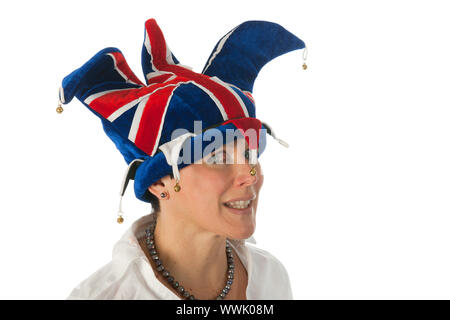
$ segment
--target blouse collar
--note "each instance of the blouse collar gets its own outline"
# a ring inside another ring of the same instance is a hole
[[[148,266],[149,262],[138,241],[141,238],[145,235],[145,230],[154,219],[154,213],[142,217],[134,222],[128,230],[124,234],[120,240],[115,245],[113,251],[113,259],[125,267],[132,263],[145,264]],[[245,240],[235,239],[228,239],[239,257],[247,272],[248,278],[248,283],[246,293],[247,299],[250,299],[249,294],[251,282],[252,269],[252,263],[250,254],[245,242],[257,244],[253,236]],[[166,300],[181,299],[161,283],[156,277],[152,268],[144,267],[139,269],[155,290]]]

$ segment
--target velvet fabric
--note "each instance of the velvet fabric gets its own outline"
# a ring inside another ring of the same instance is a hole
[[[157,152],[155,156],[149,158],[140,165],[136,171],[134,186],[135,194],[137,198],[143,201],[148,201],[145,195],[149,186],[160,179],[172,173],[172,167],[168,164],[164,155],[162,152]],[[201,159],[201,155],[206,156],[204,153],[206,147],[214,141],[211,137],[207,137],[210,130],[206,130],[205,132],[196,136],[186,140],[183,146],[188,145],[184,150],[191,150],[190,157],[180,152],[180,157],[189,159],[186,163],[181,161],[178,165],[179,170]],[[266,147],[266,133],[267,129],[262,125],[261,133],[259,139],[258,157],[263,153]],[[231,123],[214,128],[220,131],[225,138],[227,129],[236,129],[236,127]],[[196,146],[201,146],[201,153],[196,153],[195,150]],[[245,137],[242,135],[235,135],[236,140]]]
[[[84,64],[63,79],[59,96],[61,104],[67,104],[75,97],[100,119],[105,132],[123,156],[127,164],[138,158],[145,161],[136,169],[134,188],[137,199],[149,201],[145,195],[149,186],[172,171],[159,147],[175,138],[172,133],[182,128],[197,135],[184,142],[191,145],[192,155],[190,163],[179,163],[179,170],[198,160],[194,158],[194,145],[201,145],[202,151],[212,142],[204,139],[209,131],[195,132],[195,121],[201,121],[203,129],[219,125],[216,129],[224,133],[231,127],[242,133],[248,129],[254,129],[259,135],[254,143],[249,148],[257,151],[258,158],[265,149],[267,129],[256,116],[255,103],[251,93],[257,74],[266,63],[280,55],[296,49],[304,48],[304,42],[276,23],[261,21],[247,21],[238,26],[225,35],[216,45],[205,66],[202,73],[196,73],[179,62],[169,48],[159,27],[153,18],[145,22],[144,42],[142,50],[142,67],[145,78],[145,83],[138,78],[129,67],[121,51],[111,47],[101,50]]]
[[[302,49],[306,46],[303,41],[278,24],[272,22],[262,21],[247,21],[234,28],[228,33],[218,42],[210,56],[202,72],[204,74],[211,76],[216,76],[226,82],[231,83],[244,90],[252,92],[254,82],[259,72],[266,63],[275,58],[285,53],[298,49]],[[219,51],[218,50],[224,37],[228,37]]]

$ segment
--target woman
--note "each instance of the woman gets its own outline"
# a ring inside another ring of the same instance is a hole
[[[168,47],[154,18],[146,22],[142,61],[147,84],[143,83],[132,73],[119,49],[107,47],[65,78],[60,93],[60,103],[68,103],[75,96],[101,119],[105,132],[113,141],[129,165],[122,186],[122,197],[130,179],[134,179],[135,194],[139,199],[151,203],[153,212],[136,221],[114,248],[112,261],[81,283],[70,295],[68,299],[292,299],[291,287],[286,270],[278,260],[267,252],[247,244],[255,230],[255,219],[259,192],[263,182],[263,174],[257,158],[264,150],[266,132],[285,146],[274,134],[270,127],[255,117],[254,99],[251,95],[254,79],[263,65],[275,57],[292,50],[305,48],[303,42],[277,24],[261,21],[248,21],[233,29],[220,40],[213,51],[202,73],[195,73],[190,68],[180,64]],[[120,207],[118,223],[124,222]],[[60,105],[56,111],[63,112]]]

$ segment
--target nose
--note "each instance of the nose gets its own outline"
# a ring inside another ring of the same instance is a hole
[[[244,164],[237,164],[235,165],[236,169],[235,184],[236,185],[240,187],[250,186],[255,184],[258,182],[259,176],[259,165],[251,165],[248,163]],[[253,167],[256,171],[255,175],[250,174]]]

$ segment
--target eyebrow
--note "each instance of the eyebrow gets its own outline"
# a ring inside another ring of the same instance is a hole
[[[227,147],[227,145],[224,145],[217,149],[213,149],[215,150],[210,153],[214,153],[222,151],[228,151],[228,149],[233,149],[234,152],[234,147]],[[244,150],[244,152],[250,150],[250,148],[246,146]]]

